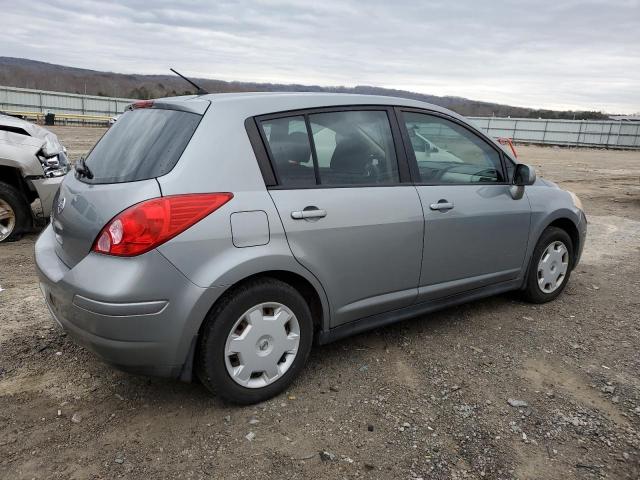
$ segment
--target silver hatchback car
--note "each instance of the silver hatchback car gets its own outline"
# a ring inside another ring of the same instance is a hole
[[[35,253],[43,294],[54,318],[76,341],[115,366],[128,371],[190,380],[196,375],[206,387],[234,403],[260,402],[284,390],[303,368],[314,341],[322,344],[376,327],[501,292],[520,290],[526,300],[541,303],[560,295],[579,259],[585,240],[587,222],[577,196],[535,176],[533,168],[518,163],[495,142],[454,112],[421,102],[387,97],[327,94],[264,94],[253,93],[182,97],[136,102],[64,180],[54,203],[51,223],[36,242]]]

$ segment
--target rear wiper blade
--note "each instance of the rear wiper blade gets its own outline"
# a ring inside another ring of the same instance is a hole
[[[75,166],[75,170],[80,177],[85,177],[88,179],[93,179],[93,174],[89,168],[86,164],[85,159],[84,157],[81,157],[78,161]]]

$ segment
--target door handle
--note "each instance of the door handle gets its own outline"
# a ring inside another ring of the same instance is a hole
[[[430,205],[430,209],[433,210],[447,211],[453,209],[455,205],[451,202],[441,200],[437,203],[434,203]]]
[[[306,219],[321,218],[326,217],[327,213],[326,210],[315,208],[317,207],[307,207],[301,211],[291,211],[291,217],[296,220],[301,219]]]

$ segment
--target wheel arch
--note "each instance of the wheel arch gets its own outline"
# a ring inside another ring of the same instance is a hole
[[[8,165],[0,164],[0,178],[2,182],[13,187],[21,193],[29,204],[37,197],[37,193],[32,189],[30,189],[23,177],[21,170],[16,167]]]
[[[577,223],[574,218],[574,212],[566,209],[556,211],[553,215],[546,218],[534,222],[533,232],[530,238],[530,242],[528,246],[524,274],[522,278],[522,284],[521,288],[525,288],[527,278],[531,267],[531,261],[535,248],[544,232],[547,228],[552,227],[560,228],[568,234],[572,241],[573,252],[572,253],[572,267],[575,266],[581,247],[580,242],[580,236]]]
[[[267,270],[249,275],[228,286],[222,294],[211,306],[207,314],[208,315],[225,296],[232,294],[233,290],[240,287],[248,282],[261,278],[273,278],[288,284],[298,291],[308,303],[311,312],[315,330],[322,330],[325,325],[326,315],[328,316],[327,306],[323,305],[322,297],[311,281],[300,274],[289,270],[275,269],[271,270]],[[207,316],[204,317],[198,330],[198,336],[204,325]]]
[[[572,243],[572,267],[575,266],[577,256],[581,246],[580,243],[580,237],[578,228],[574,221],[567,217],[561,217],[552,221],[542,230],[541,235],[548,227],[554,227],[559,228],[563,230],[568,234],[571,239]]]
[[[201,319],[195,334],[192,338],[191,343],[180,374],[180,380],[188,382],[192,381],[196,358],[196,351],[198,347],[198,341],[206,324],[207,318],[219,303],[228,295],[232,294],[234,290],[251,281],[261,278],[273,278],[288,284],[297,290],[307,302],[311,311],[314,328],[314,340],[320,331],[329,328],[329,305],[323,292],[319,291],[320,285],[316,286],[312,281],[299,273],[283,269],[273,269],[250,274],[229,285],[216,299],[210,306],[205,315]]]

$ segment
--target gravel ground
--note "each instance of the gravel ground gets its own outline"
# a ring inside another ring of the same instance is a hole
[[[536,165],[543,175],[580,194],[590,221],[586,251],[564,294],[556,301],[539,307],[523,303],[513,295],[498,296],[395,325],[315,349],[303,374],[285,394],[259,405],[241,408],[223,403],[196,384],[133,376],[115,371],[72,342],[52,322],[39,293],[33,262],[34,235],[0,248],[0,356],[0,479],[124,478],[397,478],[401,479],[518,478],[640,478],[640,152],[520,147],[521,160]],[[102,128],[55,128],[75,160],[103,133]]]

